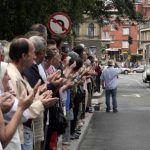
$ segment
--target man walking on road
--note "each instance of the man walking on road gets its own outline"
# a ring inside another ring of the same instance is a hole
[[[102,82],[102,88],[105,89],[106,105],[106,112],[110,112],[111,109],[110,104],[110,96],[112,96],[112,102],[113,108],[113,112],[118,112],[117,107],[117,101],[116,97],[117,93],[118,80],[117,82],[118,75],[121,71],[121,68],[114,68],[114,64],[113,60],[108,60],[108,67],[105,69],[103,71],[100,78],[101,78]]]

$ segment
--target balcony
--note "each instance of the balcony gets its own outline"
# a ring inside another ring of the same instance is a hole
[[[113,40],[109,37],[103,37],[102,36],[101,41],[108,41],[109,42]]]
[[[96,40],[100,39],[100,36],[98,35],[90,36],[86,34],[83,34],[77,37],[75,38],[79,40],[85,39],[88,40],[86,39],[91,40]]]
[[[150,8],[150,4],[142,4],[143,6],[143,8]]]
[[[150,31],[150,27],[148,28],[146,28],[140,29],[140,32],[145,32]]]

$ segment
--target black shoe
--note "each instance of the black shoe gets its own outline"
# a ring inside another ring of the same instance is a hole
[[[114,114],[115,113],[119,111],[116,109],[113,110]]]
[[[75,132],[73,135],[72,134],[70,138],[71,140],[78,139],[79,139],[79,134],[78,136]]]
[[[74,132],[78,135],[81,135],[81,132],[76,132],[78,131]]]
[[[76,131],[80,132],[81,130],[81,128],[77,128]]]
[[[110,112],[110,110],[106,109],[106,112]]]

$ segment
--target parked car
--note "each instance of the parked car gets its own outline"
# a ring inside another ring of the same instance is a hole
[[[122,66],[115,63],[114,67],[117,68],[121,68],[122,72],[121,73],[123,74],[127,74],[131,72],[131,69],[127,67],[122,67]]]
[[[144,71],[144,65],[140,65],[139,67],[135,68],[132,69],[132,72],[135,73],[143,73]]]
[[[146,72],[145,70],[142,74],[142,79],[144,83],[147,83],[147,79]]]
[[[122,73],[125,74],[127,74],[131,72],[131,69],[126,67],[119,67],[122,69]]]
[[[144,83],[145,83],[149,82],[149,86],[150,86],[150,68],[149,70],[150,67],[148,65],[144,65],[144,72],[142,74],[142,79]]]
[[[121,74],[127,74],[131,72],[131,69],[126,67],[115,66],[117,67],[114,68],[121,68],[122,71]],[[108,67],[109,66],[105,66],[104,69]]]

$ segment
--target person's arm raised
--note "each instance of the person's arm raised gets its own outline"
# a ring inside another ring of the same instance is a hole
[[[32,90],[27,97],[27,94],[26,96],[24,91],[22,95],[21,95],[17,110],[10,122],[5,126],[3,118],[3,115],[1,109],[0,110],[0,140],[2,143],[3,147],[6,147],[8,143],[9,143],[15,132],[21,119],[23,113],[25,109],[26,109],[30,106],[33,101],[34,95]],[[5,96],[4,98],[6,98]]]

